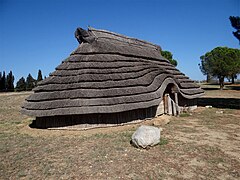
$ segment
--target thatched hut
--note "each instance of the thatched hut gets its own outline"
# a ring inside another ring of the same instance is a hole
[[[144,41],[103,30],[99,30],[91,28],[85,30],[78,28],[74,34],[80,44],[76,50],[66,59],[62,62],[50,76],[39,83],[34,89],[34,93],[27,98],[22,110],[25,114],[36,117],[36,126],[44,128],[51,127],[57,127],[82,123],[95,124],[107,123],[114,124],[118,124],[128,122],[133,120],[149,118],[165,113],[174,115],[179,113],[183,107],[196,107],[196,98],[203,94],[203,90],[191,80],[172,65],[170,64],[168,60],[161,56],[161,47],[145,41]]]

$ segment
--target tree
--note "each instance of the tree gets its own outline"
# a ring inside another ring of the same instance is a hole
[[[236,82],[233,80],[237,78],[237,74],[239,74],[240,72],[240,50],[238,49],[230,49],[229,58],[230,60],[229,64],[230,62],[230,68],[229,72],[228,77],[230,77],[232,81],[232,85],[233,84]]]
[[[42,73],[40,69],[38,72],[37,83],[42,80],[43,80]]]
[[[3,71],[3,74],[0,79],[0,91],[5,91],[6,89],[6,82],[5,71]]]
[[[27,91],[31,91],[36,85],[36,81],[32,76],[30,73],[29,74],[26,80],[26,89]]]
[[[233,30],[233,34],[239,41],[240,44],[240,17],[238,16],[234,17],[236,16],[230,16],[229,18],[231,22],[232,27],[236,29],[235,33]]]
[[[202,64],[198,64],[200,69],[204,76],[205,74],[207,77],[207,83],[209,83],[211,79],[210,76],[212,76],[208,73],[210,73],[210,69],[209,65],[206,61],[206,58],[208,54],[206,53],[205,55],[201,56],[200,55],[201,63]]]
[[[24,77],[21,77],[17,83],[16,84],[16,91],[25,91],[26,89],[26,82]]]
[[[0,72],[0,92],[2,89],[2,72]]]
[[[221,91],[223,89],[224,85],[224,78],[227,77],[231,76],[232,77],[239,73],[240,73],[240,50],[226,47],[218,47],[216,48],[215,48],[211,51],[200,57],[201,61],[200,65],[199,66],[201,70],[204,75],[210,75],[219,79],[220,87]]]
[[[161,55],[170,61],[170,63],[174,65],[176,68],[177,64],[177,60],[173,59],[173,54],[171,52],[167,51],[161,51]]]
[[[14,90],[14,77],[12,73],[12,72],[11,70],[7,76],[6,85],[6,91],[13,92]]]

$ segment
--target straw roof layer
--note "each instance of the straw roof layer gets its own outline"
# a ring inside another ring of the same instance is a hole
[[[147,42],[131,38],[108,31],[89,28],[87,32],[79,27],[74,34],[80,43],[79,47],[66,59],[63,61],[49,77],[40,82],[34,90],[34,94],[30,95],[23,106],[22,112],[29,115],[38,117],[85,114],[108,113],[115,113],[157,106],[161,101],[167,85],[171,83],[176,85],[180,94],[185,98],[192,99],[199,97],[203,94],[203,90],[191,80],[172,65],[170,64],[168,60],[161,56],[161,47]]]

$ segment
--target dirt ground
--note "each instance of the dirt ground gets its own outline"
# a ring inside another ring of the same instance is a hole
[[[19,110],[22,103],[29,93],[5,93],[0,95],[0,175],[0,179],[192,179],[240,179],[240,110],[230,109],[222,109],[201,107],[191,113],[183,114],[179,117],[160,116],[160,117],[137,124],[115,127],[101,128],[83,131],[53,130],[32,129],[28,126],[32,123],[33,118],[20,114]],[[162,128],[160,144],[147,150],[134,148],[130,143],[131,135],[142,124],[154,125]]]

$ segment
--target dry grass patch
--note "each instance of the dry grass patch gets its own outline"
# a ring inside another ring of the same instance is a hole
[[[238,90],[205,90],[205,94],[204,97],[208,97],[223,98],[240,98],[240,91]]]
[[[96,129],[85,131],[46,130],[32,129],[28,127],[32,119],[19,113],[20,106],[27,94],[5,94],[0,96],[1,107],[0,108],[0,175],[1,179],[112,179],[240,179],[240,158],[239,154],[240,150],[240,110],[220,109],[210,108],[212,109],[199,108],[195,112],[188,116],[176,118],[172,117],[170,123],[162,126],[163,130],[161,133],[162,140],[160,144],[148,150],[144,150],[135,148],[130,145],[130,139],[132,134],[140,124],[109,128]],[[147,121],[146,124],[153,124],[153,121]],[[222,114],[215,113],[223,110]]]
[[[221,98],[240,98],[240,84],[226,84],[223,90],[220,90],[220,89],[219,85],[209,84],[200,84],[200,86],[204,89],[205,93],[204,97]]]

